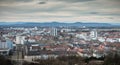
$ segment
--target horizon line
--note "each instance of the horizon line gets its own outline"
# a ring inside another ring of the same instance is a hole
[[[76,21],[77,22],[72,21],[74,22],[62,21],[43,21],[45,22],[39,21],[7,21],[3,22],[5,21],[0,21],[0,23],[54,23],[52,22],[57,23],[103,23],[116,24],[120,24],[120,22],[82,22]]]

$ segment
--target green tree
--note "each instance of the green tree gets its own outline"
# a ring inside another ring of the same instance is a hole
[[[106,57],[104,61],[104,65],[120,65],[120,55],[116,53],[112,53],[114,54],[110,54],[107,56]]]
[[[4,57],[5,56],[0,55],[0,65],[13,65],[13,61],[11,61],[11,60]]]

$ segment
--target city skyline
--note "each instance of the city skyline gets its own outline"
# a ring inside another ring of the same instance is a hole
[[[120,6],[120,0],[59,0],[61,1],[57,0],[0,0],[0,22],[38,22],[51,22],[56,21],[69,23],[78,22],[88,22],[105,23],[120,23],[120,18],[119,20],[120,14]]]

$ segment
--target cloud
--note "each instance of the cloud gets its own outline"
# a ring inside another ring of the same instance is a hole
[[[54,0],[52,1],[57,1],[68,2],[66,3],[70,2],[71,3],[82,2],[95,1],[93,0]]]
[[[90,12],[90,14],[99,14],[99,12]]]
[[[120,1],[118,0],[0,0],[0,21],[72,21],[70,22],[75,21],[94,22],[118,22],[120,21],[119,16],[120,18],[120,3],[119,5]]]
[[[29,2],[34,0],[0,0],[0,2]]]
[[[46,2],[42,1],[42,2],[37,3],[39,4],[46,4]]]

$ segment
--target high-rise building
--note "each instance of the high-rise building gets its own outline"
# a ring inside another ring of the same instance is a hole
[[[99,36],[96,34],[98,34],[96,29],[92,30],[90,33],[90,37],[95,39]]]
[[[3,28],[0,28],[0,37],[4,36],[3,35],[3,30],[4,32]]]
[[[21,44],[21,40],[20,42],[21,39],[21,36],[16,36],[16,44]]]
[[[37,28],[35,25],[34,30],[38,30],[38,26]]]
[[[7,39],[4,39],[0,40],[0,54],[3,55],[9,55],[11,50],[13,50],[13,42],[11,40]]]
[[[24,44],[25,38],[25,36],[16,36],[16,44]]]
[[[51,35],[53,36],[57,36],[58,33],[56,32],[58,31],[57,28],[52,28],[51,31]]]

